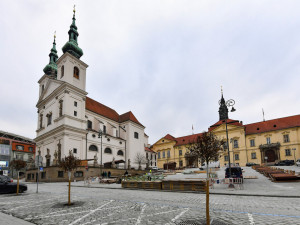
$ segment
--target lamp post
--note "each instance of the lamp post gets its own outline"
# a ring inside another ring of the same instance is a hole
[[[291,149],[294,151],[294,159],[295,161],[294,161],[296,165],[296,160],[295,154],[296,148]]]
[[[102,139],[103,133],[101,129],[99,129],[98,138],[101,138],[101,143],[100,158],[100,176],[102,176]]]
[[[228,155],[229,169],[229,175],[230,179],[232,175],[231,172],[231,167],[230,156],[229,143],[228,132],[227,123],[227,119],[225,119],[226,126],[226,130],[227,144]],[[236,111],[234,107],[233,106],[235,103],[236,102],[232,99],[229,100],[225,102],[227,103],[225,103],[227,107],[232,107],[230,111],[232,112]]]

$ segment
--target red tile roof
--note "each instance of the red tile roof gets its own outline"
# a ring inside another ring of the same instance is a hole
[[[165,139],[175,141],[175,137],[171,136],[173,135],[168,134],[163,138]]]
[[[195,134],[181,137],[176,138],[176,145],[174,146],[177,146],[189,144],[195,142],[195,141],[197,137],[202,135],[202,133],[197,133],[199,134]]]
[[[138,124],[144,127],[136,118],[131,111],[128,112],[121,115],[120,115],[114,110],[92,99],[88,97],[86,97],[86,109],[93,112],[103,116],[117,122],[124,122],[129,120]]]
[[[119,121],[121,122],[124,122],[129,120],[134,122],[144,127],[136,118],[131,111],[128,112],[121,115],[120,115],[119,119],[120,117]]]
[[[225,120],[221,120],[211,126],[209,127],[208,131],[212,131],[213,130],[219,126],[226,123],[226,121]],[[243,126],[243,124],[237,120],[227,119],[227,124],[238,126]]]
[[[292,116],[281,118],[265,121],[255,123],[244,125],[246,133],[246,135],[258,133],[268,132],[271,131],[284,129],[294,127],[299,127],[300,125],[300,115],[294,115],[296,116]]]
[[[151,149],[147,147],[145,147],[145,151],[148,151],[152,153],[157,153]]]

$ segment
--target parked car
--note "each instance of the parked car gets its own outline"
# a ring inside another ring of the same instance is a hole
[[[0,176],[0,192],[1,194],[12,193],[16,193],[17,189],[17,183],[11,182],[9,182],[5,176]],[[19,192],[22,193],[22,192],[27,191],[27,185],[23,184],[20,183],[19,186]]]
[[[296,165],[299,166],[300,166],[300,160],[299,158],[296,162]]]
[[[233,166],[235,167],[231,167],[231,178],[242,178],[243,180],[243,172],[241,168],[242,167]],[[229,168],[228,166],[225,170],[225,178],[229,178],[230,177],[230,173]]]
[[[256,165],[258,165],[258,164],[251,162],[246,163],[246,166],[249,167]]]
[[[275,162],[275,166],[291,166],[295,164],[294,160],[282,160],[276,163]]]
[[[1,177],[5,180],[6,178],[7,182],[11,183],[12,181],[13,183],[13,179],[9,177],[4,175],[0,175],[0,177]]]

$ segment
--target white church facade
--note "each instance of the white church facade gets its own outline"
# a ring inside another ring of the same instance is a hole
[[[44,69],[45,73],[38,82],[39,84],[39,99],[36,106],[38,111],[37,135],[35,139],[36,143],[37,154],[41,154],[43,158],[43,164],[47,166],[51,166],[54,160],[58,160],[68,155],[70,150],[77,158],[84,160],[90,160],[88,164],[94,164],[97,160],[97,164],[107,166],[112,163],[120,168],[132,168],[139,169],[135,159],[137,154],[146,155],[145,148],[148,147],[148,137],[145,133],[145,127],[137,119],[131,111],[123,114],[119,114],[114,110],[88,97],[86,89],[86,81],[88,65],[79,59],[83,54],[77,43],[78,35],[77,28],[75,22],[75,10],[69,32],[69,40],[63,47],[63,54],[59,59],[57,55],[55,39],[54,40],[50,55],[50,62]]]

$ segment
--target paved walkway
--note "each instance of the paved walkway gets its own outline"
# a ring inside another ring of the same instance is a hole
[[[249,167],[243,167],[244,172],[244,176],[256,176],[258,179],[244,179],[243,185],[235,185],[235,188],[228,188],[228,185],[224,184],[215,184],[213,189],[210,189],[210,193],[215,194],[235,195],[254,196],[260,196],[295,197],[300,198],[300,182],[273,182],[263,175]],[[206,178],[206,173],[198,174],[181,174],[170,175],[165,178],[167,180],[179,180],[201,178]],[[120,184],[100,184],[95,181],[90,184],[89,188],[99,188],[118,189],[122,188]],[[225,178],[225,168],[221,168],[217,171],[216,171],[218,178],[222,179]],[[84,187],[89,187],[82,181],[78,182],[73,182],[71,186]],[[298,174],[300,171],[300,167],[292,166],[287,167],[280,167],[284,169],[295,170]]]
[[[7,225],[31,225],[34,224],[26,221],[13,216],[0,212],[0,224]]]

